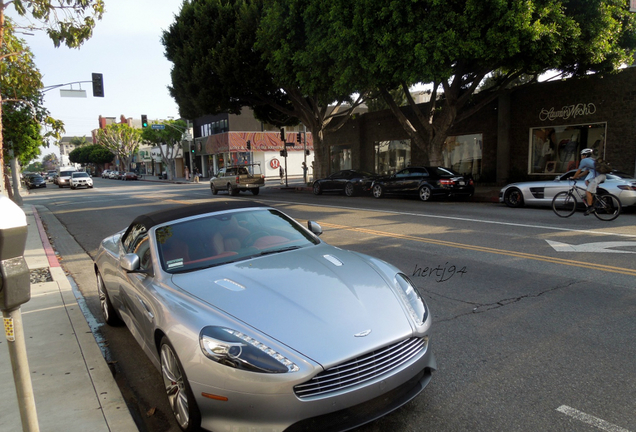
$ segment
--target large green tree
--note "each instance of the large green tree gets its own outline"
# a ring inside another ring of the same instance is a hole
[[[130,171],[130,165],[132,161],[133,155],[137,152],[142,141],[142,135],[141,130],[131,127],[124,123],[116,123],[108,125],[103,129],[99,129],[97,135],[97,144],[102,146],[118,157],[120,162],[123,166],[118,167],[122,170]]]
[[[12,62],[17,65],[18,71],[21,66],[32,64],[32,56],[25,49],[25,45],[15,43],[16,39],[13,35],[11,24],[5,17],[6,8],[13,5],[18,15],[31,17],[33,24],[26,27],[31,31],[40,30],[46,31],[56,48],[63,44],[72,48],[78,47],[87,39],[91,37],[96,20],[101,19],[104,9],[104,0],[16,0],[8,1],[0,0],[0,68],[3,75],[8,68],[7,63]],[[4,108],[5,94],[14,92],[14,100],[23,96],[16,96],[22,93],[21,88],[36,86],[42,87],[40,77],[36,77],[28,70],[23,69],[21,73],[12,74],[9,80],[2,83],[2,93],[0,97],[0,117],[3,121],[0,125],[0,155],[0,193],[5,193],[7,186],[4,181],[4,132],[3,128],[4,118],[2,112]],[[54,122],[53,128],[59,131],[62,126],[61,122]],[[34,94],[28,93],[28,97]],[[37,119],[35,113],[33,117]],[[41,122],[41,118],[36,121]]]
[[[237,113],[245,106],[253,108],[258,119],[278,126],[296,123],[298,118],[312,132],[315,150],[319,168],[326,165],[328,154],[321,149],[324,134],[341,127],[364,99],[364,92],[353,100],[351,88],[335,89],[332,85],[333,77],[326,66],[329,60],[326,50],[321,57],[301,58],[290,55],[300,47],[316,43],[324,36],[318,24],[319,17],[308,16],[308,23],[298,19],[298,8],[293,1],[283,7],[260,0],[186,0],[174,22],[164,34],[162,40],[166,50],[166,56],[173,64],[171,93],[178,105],[182,117],[191,118],[220,112]]]
[[[322,47],[307,46],[295,55],[308,57],[327,46],[332,54],[330,65],[338,87],[364,89],[377,88],[411,139],[421,150],[423,163],[439,164],[442,160],[442,146],[453,124],[469,116],[494,99],[512,82],[524,74],[538,75],[552,69],[561,71],[568,76],[578,76],[593,72],[615,71],[621,64],[631,63],[636,40],[634,15],[628,12],[628,2],[624,0],[396,0],[389,2],[378,0],[306,0],[306,10],[321,10],[321,23],[326,29]],[[407,117],[389,90],[401,87],[405,90],[418,83],[428,84],[432,87],[431,102],[421,107],[405,92],[413,114]],[[497,82],[484,91],[476,93],[481,82],[495,71],[499,71]],[[275,0],[282,5],[298,2],[290,0]]]

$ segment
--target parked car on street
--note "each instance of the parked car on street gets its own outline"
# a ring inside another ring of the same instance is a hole
[[[134,180],[138,180],[138,176],[136,173],[132,172],[124,172],[121,177],[123,181]]]
[[[432,167],[410,167],[403,169],[392,175],[381,177],[375,180],[372,185],[372,193],[375,198],[380,198],[386,195],[417,195],[423,201],[427,201],[434,197],[448,197],[452,196],[469,197],[474,194],[474,183],[472,178],[464,176],[456,172],[449,168],[441,167]]]
[[[260,164],[245,164],[247,165],[233,166],[223,168],[214,176],[210,180],[210,186],[212,194],[216,195],[221,190],[227,191],[229,195],[237,195],[243,191],[250,191],[254,195],[258,195],[260,191],[260,187],[264,186],[265,179],[262,174]]]
[[[368,193],[371,189],[372,182],[380,176],[369,172],[349,169],[336,172],[325,178],[314,181],[313,186],[313,194],[320,195],[324,192],[335,192],[342,193],[350,197],[360,193]]]
[[[42,176],[38,175],[33,175],[25,178],[25,185],[26,185],[28,189],[41,188],[46,188],[46,181]]]
[[[109,173],[109,179],[120,179],[121,177],[121,173],[118,171],[114,170]]]
[[[437,364],[429,346],[432,315],[414,283],[396,267],[373,257],[328,245],[319,239],[322,228],[310,220],[306,228],[275,208],[244,200],[215,200],[209,203],[172,208],[136,217],[127,228],[103,240],[95,257],[95,272],[103,319],[110,325],[124,322],[163,377],[166,397],[182,430],[326,430],[353,428],[391,412],[417,396],[429,382]]]
[[[76,189],[80,187],[93,188],[93,181],[91,177],[88,173],[84,172],[74,172],[71,177],[70,184],[71,189]]]
[[[109,177],[111,170],[105,169],[107,170],[102,171],[102,178],[109,178]]]
[[[499,197],[499,202],[504,203],[509,207],[521,207],[525,205],[550,206],[555,195],[560,192],[568,190],[572,185],[572,178],[577,170],[572,170],[558,176],[552,180],[542,180],[512,183],[507,185],[500,190]],[[620,200],[623,207],[633,206],[636,205],[636,178],[628,174],[617,171],[606,174],[606,180],[598,186],[597,193],[609,193],[614,195]],[[583,177],[577,181],[577,185],[585,190],[586,186]]]

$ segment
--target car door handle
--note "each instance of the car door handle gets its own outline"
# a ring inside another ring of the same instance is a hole
[[[152,312],[144,300],[142,300],[137,294],[137,300],[140,302],[149,318],[152,320],[154,319],[154,316]]]

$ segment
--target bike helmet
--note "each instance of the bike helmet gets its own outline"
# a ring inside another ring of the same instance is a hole
[[[581,150],[580,155],[583,156],[591,156],[593,153],[593,149],[589,148],[584,148],[586,149]]]

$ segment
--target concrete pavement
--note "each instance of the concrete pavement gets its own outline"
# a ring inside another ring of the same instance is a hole
[[[107,364],[80,308],[74,291],[51,246],[36,209],[26,204],[23,209],[27,217],[28,231],[25,253],[25,259],[31,274],[31,299],[21,307],[28,360],[39,426],[41,432],[130,432],[138,431]],[[6,338],[0,338],[0,381],[3,390],[0,399],[0,432],[23,431]]]

